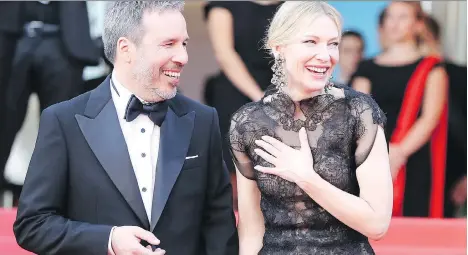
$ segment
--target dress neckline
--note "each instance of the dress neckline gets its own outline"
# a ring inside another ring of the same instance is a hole
[[[409,62],[407,63],[391,65],[392,64],[387,64],[377,63],[376,58],[371,59],[371,62],[376,66],[382,68],[405,68],[419,64],[424,58],[425,57],[420,57],[415,61]]]
[[[265,96],[261,99],[261,104],[263,104],[266,113],[274,120],[282,124],[285,130],[292,130],[297,132],[300,128],[305,127],[309,130],[314,130],[321,119],[321,114],[326,107],[340,97],[336,91],[336,93],[323,91],[322,93],[306,99],[299,101],[299,106],[306,119],[304,120],[294,118],[296,109],[296,102],[285,92],[283,90],[272,84],[267,89],[265,92]],[[342,94],[342,98],[346,98],[346,88],[343,86],[333,84],[330,90],[335,90],[339,89]]]

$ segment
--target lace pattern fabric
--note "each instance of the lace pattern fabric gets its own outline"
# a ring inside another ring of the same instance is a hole
[[[257,102],[247,104],[233,115],[229,135],[231,150],[237,169],[247,178],[256,181],[261,194],[261,207],[265,220],[264,246],[260,254],[374,254],[366,237],[343,224],[311,199],[308,195],[295,184],[276,176],[262,173],[253,169],[253,165],[272,166],[253,152],[256,147],[255,141],[265,135],[271,136],[294,148],[300,148],[298,132],[302,127],[306,128],[310,147],[314,160],[314,169],[321,177],[335,186],[351,194],[358,195],[359,191],[355,171],[367,158],[373,146],[378,128],[385,125],[385,115],[370,96],[357,92],[347,87],[335,85],[329,92],[302,101],[297,104],[286,94],[272,86],[267,90],[264,98]],[[306,119],[294,119],[296,104],[302,111]]]

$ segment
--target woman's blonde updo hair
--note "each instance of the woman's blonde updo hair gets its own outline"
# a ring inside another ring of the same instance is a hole
[[[342,19],[340,13],[333,7],[325,2],[317,1],[285,1],[280,7],[275,14],[269,26],[265,40],[265,48],[269,50],[273,54],[276,46],[285,45],[291,42],[294,38],[300,34],[302,30],[307,28],[307,24],[311,24],[314,20],[320,16],[325,15],[331,18],[337,26],[341,36]]]

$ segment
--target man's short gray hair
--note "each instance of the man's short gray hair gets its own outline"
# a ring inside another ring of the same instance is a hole
[[[156,11],[162,12],[167,11],[178,11],[183,12],[184,5],[184,1],[114,1],[108,3],[105,14],[104,25],[104,30],[102,38],[104,46],[104,52],[107,59],[112,63],[114,63],[116,54],[117,42],[120,37],[127,37],[133,42],[138,45],[140,42],[144,33],[141,23],[142,18],[144,13]]]

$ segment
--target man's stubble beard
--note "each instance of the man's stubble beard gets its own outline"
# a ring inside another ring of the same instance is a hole
[[[148,98],[155,100],[159,99],[168,100],[176,96],[177,92],[176,87],[173,87],[171,91],[166,91],[158,87],[154,87],[152,82],[155,77],[160,74],[155,74],[154,69],[149,66],[145,66],[141,64],[133,68],[132,75],[134,80],[146,91],[150,94]],[[140,63],[143,63],[144,59],[140,59]]]

